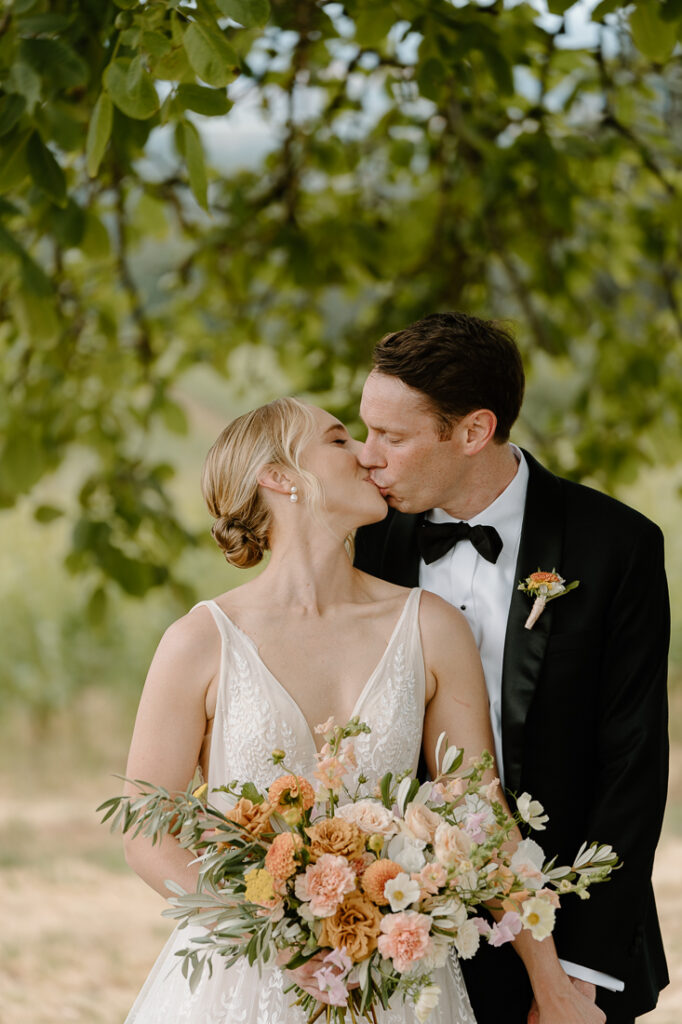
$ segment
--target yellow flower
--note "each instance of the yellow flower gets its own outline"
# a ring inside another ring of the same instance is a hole
[[[197,799],[203,802],[206,798],[208,791],[208,784],[204,783],[195,790],[192,795]]]
[[[270,872],[265,869],[259,869],[255,868],[244,874],[244,880],[246,883],[246,889],[245,896],[248,901],[260,905],[268,905],[275,899],[276,895],[274,888],[274,880]]]

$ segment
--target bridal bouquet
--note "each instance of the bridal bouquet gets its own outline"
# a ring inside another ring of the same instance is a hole
[[[460,958],[472,957],[483,940],[496,947],[512,939],[525,927],[540,941],[551,933],[560,897],[572,891],[587,899],[589,886],[607,879],[619,860],[610,846],[583,844],[571,866],[556,866],[533,840],[523,839],[511,854],[506,846],[515,823],[543,830],[548,817],[527,792],[519,797],[512,817],[498,801],[499,780],[485,784],[482,777],[494,764],[488,752],[463,767],[463,754],[440,736],[436,750],[437,776],[430,782],[384,775],[375,793],[367,797],[354,755],[355,736],[370,729],[357,719],[338,727],[331,719],[316,729],[325,737],[315,776],[320,785],[317,794],[308,780],[287,770],[284,751],[273,751],[273,760],[283,772],[264,793],[250,782],[219,787],[233,806],[223,811],[210,803],[206,785],[179,795],[137,780],[138,797],[115,797],[100,805],[112,827],[148,836],[155,842],[165,834],[176,835],[181,845],[195,853],[200,868],[197,892],[187,893],[170,881],[166,885],[176,894],[164,915],[207,928],[182,951],[184,973],[194,987],[216,953],[229,965],[245,956],[250,964],[276,964],[291,971],[291,989],[312,1023],[325,1012],[327,1021],[376,1020],[376,1006],[386,1007],[395,992],[413,1001],[418,1019],[424,1022],[439,999],[432,972],[445,964],[453,945]],[[498,910],[499,919],[491,925],[475,912],[483,904]]]

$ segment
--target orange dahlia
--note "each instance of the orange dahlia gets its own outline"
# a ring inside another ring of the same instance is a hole
[[[299,806],[305,811],[313,806],[315,798],[313,787],[306,779],[300,776],[289,774],[278,778],[272,784],[268,792],[268,801],[276,810],[281,811],[293,806]]]
[[[362,888],[372,901],[378,906],[388,905],[389,901],[384,895],[384,888],[387,882],[399,874],[404,870],[396,863],[388,859],[378,859],[366,868],[361,879]]]
[[[284,832],[276,836],[265,858],[265,867],[275,879],[284,880],[290,877],[296,872],[297,866],[295,856],[296,852],[301,849],[303,842],[299,835],[289,832]]]

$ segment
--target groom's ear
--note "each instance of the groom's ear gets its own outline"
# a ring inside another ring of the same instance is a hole
[[[473,455],[482,450],[494,437],[497,425],[497,417],[491,410],[485,409],[473,411],[462,418],[458,425],[462,432],[467,454]]]
[[[258,477],[258,482],[260,486],[278,493],[289,494],[291,490],[292,481],[281,467],[271,465],[263,468]]]

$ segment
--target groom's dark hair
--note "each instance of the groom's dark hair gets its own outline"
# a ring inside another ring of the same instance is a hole
[[[499,443],[508,440],[511,428],[519,413],[524,395],[525,379],[520,352],[509,329],[496,321],[480,319],[460,312],[433,313],[403,329],[384,336],[374,349],[374,369],[381,373],[396,377],[425,396],[438,420],[442,437],[449,436],[455,421],[477,409],[490,409],[498,419],[495,438]]]

